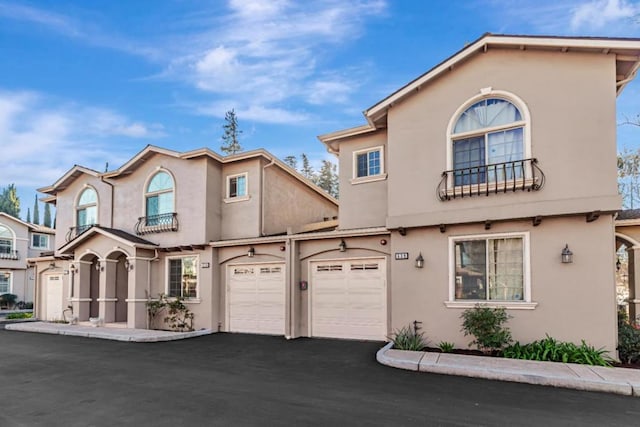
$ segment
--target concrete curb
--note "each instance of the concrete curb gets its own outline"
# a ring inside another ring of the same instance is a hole
[[[150,330],[133,329],[107,328],[103,327],[97,328],[63,324],[52,324],[44,322],[38,322],[32,323],[7,324],[4,329],[14,331],[40,333],[102,339],[112,340],[126,342],[162,342],[186,339],[211,334],[212,332],[209,328],[190,332],[177,332]]]
[[[640,371],[632,369],[599,367],[585,365],[545,362],[440,353],[396,350],[392,348],[393,343],[389,343],[377,352],[376,359],[381,364],[401,369],[441,374],[462,376],[566,388],[588,391],[596,391],[640,397]]]

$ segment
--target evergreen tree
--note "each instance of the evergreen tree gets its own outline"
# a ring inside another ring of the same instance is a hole
[[[236,115],[234,109],[226,112],[225,117],[225,123],[223,127],[224,132],[222,136],[223,143],[221,147],[221,151],[228,155],[237,153],[242,151],[242,148],[239,142],[239,136],[242,132],[239,127]]]
[[[27,212],[26,221],[27,223],[31,223],[31,217],[30,208],[28,208]]]
[[[296,156],[293,156],[291,155],[284,158],[283,161],[292,168],[297,170],[297,160]]]
[[[308,157],[304,154],[305,153],[301,154],[302,166],[300,173],[305,177],[310,180],[314,182],[316,182],[316,174],[313,168],[310,164]]]
[[[39,203],[37,197],[37,195],[35,195],[34,200],[33,219],[33,224],[39,225],[40,223],[39,207]]]
[[[45,203],[44,208],[44,212],[43,225],[50,228],[52,224],[51,221],[51,214],[50,207],[49,203]]]
[[[337,166],[329,160],[323,160],[321,168],[317,177],[317,185],[323,189],[328,193],[334,197],[338,198],[338,181]]]
[[[0,194],[0,212],[4,212],[15,217],[15,218],[19,218],[20,212],[20,200],[17,194],[15,184],[11,184],[4,188]]]

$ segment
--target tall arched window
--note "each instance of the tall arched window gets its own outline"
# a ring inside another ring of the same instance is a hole
[[[173,180],[169,173],[162,171],[158,171],[150,181],[146,189],[145,197],[146,215],[146,225],[157,225],[166,221],[163,215],[172,214],[174,210],[174,189]]]
[[[3,225],[0,225],[0,258],[8,258],[13,252],[13,243],[14,239],[13,234],[9,228]]]
[[[77,235],[85,231],[92,226],[97,224],[97,216],[98,212],[97,209],[98,201],[96,192],[92,187],[87,187],[82,192],[78,200],[76,208],[76,219]]]
[[[507,99],[496,97],[487,97],[476,102],[459,114],[451,132],[452,156],[452,164],[454,171],[455,185],[464,185],[523,178],[524,174],[522,163],[513,163],[524,159],[526,151],[525,142],[525,132],[526,122],[520,109]]]

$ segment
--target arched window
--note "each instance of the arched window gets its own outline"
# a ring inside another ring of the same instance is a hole
[[[76,219],[77,235],[85,231],[92,226],[97,224],[97,207],[98,201],[96,192],[92,187],[87,187],[82,192],[78,200],[76,208]]]
[[[157,225],[164,222],[165,218],[162,215],[172,214],[174,210],[174,187],[173,180],[169,173],[162,171],[158,171],[152,178],[147,186],[145,195],[146,217],[146,225]]]
[[[509,100],[499,97],[485,97],[472,104],[458,115],[451,130],[451,138],[452,168],[454,172],[455,185],[464,185],[524,178],[523,163],[518,161],[525,159],[527,150],[525,142],[527,124],[520,109]]]
[[[7,257],[13,253],[13,241],[14,239],[13,234],[9,228],[3,225],[0,225],[0,258],[4,255],[3,259]]]

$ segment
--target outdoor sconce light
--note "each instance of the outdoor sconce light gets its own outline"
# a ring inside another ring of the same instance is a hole
[[[247,256],[250,258],[254,257],[255,253],[255,251],[254,247],[251,247],[248,249]]]
[[[572,251],[568,248],[568,244],[566,244],[564,249],[562,250],[561,255],[562,263],[572,263],[573,261],[573,255]]]
[[[345,242],[343,238],[338,246],[340,252],[345,252],[347,248],[346,242]]]
[[[54,269],[57,268],[56,263],[55,265],[55,261],[54,261],[50,263],[49,266],[50,269]]]
[[[415,267],[420,269],[424,267],[424,259],[421,253],[421,251],[418,256],[415,260]]]
[[[618,256],[616,263],[616,271],[620,271],[622,265],[619,257]]]
[[[104,271],[104,267],[103,267],[101,262],[99,260],[95,265],[96,272],[97,271]]]
[[[73,275],[76,271],[77,273],[77,266],[76,268],[75,264],[70,264],[69,269],[69,270]]]
[[[127,271],[132,271],[134,268],[133,264],[127,259],[126,259],[124,263],[124,266]]]

